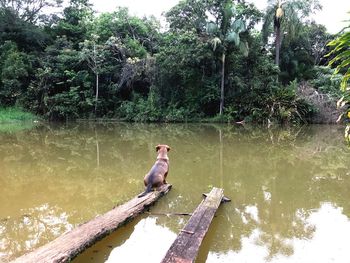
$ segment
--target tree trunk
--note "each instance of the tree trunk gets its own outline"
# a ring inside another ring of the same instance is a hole
[[[281,39],[281,31],[280,26],[276,26],[275,30],[276,32],[275,47],[276,51],[275,56],[275,63],[278,67],[279,66],[280,56]]]
[[[224,93],[225,71],[225,52],[223,52],[222,57],[222,65],[221,82],[221,89],[220,104],[220,108],[219,115],[222,115],[223,111],[224,103]]]
[[[97,112],[98,94],[99,96],[99,74],[96,74],[96,89],[95,104],[95,116]]]

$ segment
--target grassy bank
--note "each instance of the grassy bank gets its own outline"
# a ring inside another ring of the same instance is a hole
[[[23,110],[19,108],[15,108],[11,107],[12,108],[0,108],[0,123],[9,123],[21,121],[33,121],[38,119],[36,116],[31,113],[23,111]]]
[[[23,111],[22,109],[13,107],[9,107],[11,108],[0,108],[0,133],[12,133],[33,128],[36,124],[35,125],[34,121],[39,119],[39,118],[31,113]]]

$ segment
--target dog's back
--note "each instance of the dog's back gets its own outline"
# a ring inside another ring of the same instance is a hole
[[[158,159],[152,167],[148,174],[145,176],[144,181],[145,186],[149,185],[147,184],[152,184],[153,187],[158,187],[165,183],[165,178],[167,174],[169,166],[168,164],[168,160],[162,159]]]
[[[156,149],[158,153],[157,159],[155,163],[152,167],[150,171],[145,175],[144,179],[144,183],[146,187],[146,190],[141,194],[137,197],[141,197],[145,195],[152,190],[153,187],[159,187],[164,184],[166,184],[166,178],[168,173],[169,167],[169,159],[167,155],[167,153],[170,149],[170,147],[166,145],[157,145]]]

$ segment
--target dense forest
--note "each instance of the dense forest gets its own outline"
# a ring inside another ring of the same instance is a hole
[[[262,11],[243,0],[182,0],[165,14],[166,26],[162,25],[155,17],[139,17],[131,15],[127,9],[122,7],[108,13],[97,14],[88,0],[70,0],[67,6],[59,8],[60,0],[0,0],[0,107],[20,107],[51,120],[63,120],[81,118],[115,118],[128,121],[163,121],[167,122],[199,120],[274,123],[334,122],[342,112],[345,119],[349,117],[347,101],[350,91],[345,89],[349,72],[349,35],[346,30],[337,35],[330,35],[324,26],[316,23],[309,17],[321,8],[317,0],[288,0],[282,4],[277,0],[269,0],[266,10]],[[336,109],[338,99],[343,109]],[[58,13],[47,10],[63,10]],[[343,91],[339,88],[343,79]]]

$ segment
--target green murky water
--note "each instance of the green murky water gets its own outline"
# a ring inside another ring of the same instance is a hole
[[[350,150],[342,143],[343,128],[334,126],[310,126],[302,128],[276,129],[247,128],[222,125],[142,125],[120,124],[96,125],[88,124],[41,126],[29,130],[12,132],[0,132],[0,262],[6,262],[44,244],[77,225],[107,211],[116,205],[128,200],[143,190],[142,178],[152,165],[156,156],[154,146],[161,142],[171,146],[169,180],[174,188],[152,208],[149,214],[145,214],[98,243],[74,260],[75,263],[96,262],[159,262],[189,218],[185,216],[165,216],[160,213],[192,212],[201,201],[201,194],[210,190],[212,186],[222,187],[233,202],[221,205],[198,254],[197,262],[349,262],[350,224]]]

